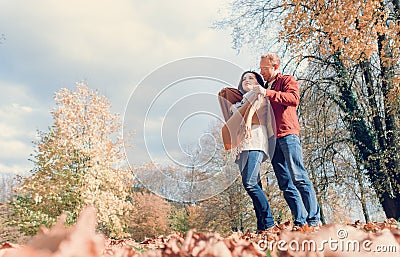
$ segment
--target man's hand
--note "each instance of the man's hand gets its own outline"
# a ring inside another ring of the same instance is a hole
[[[266,95],[266,89],[264,88],[260,85],[254,85],[252,90],[257,93],[262,95],[264,98]]]

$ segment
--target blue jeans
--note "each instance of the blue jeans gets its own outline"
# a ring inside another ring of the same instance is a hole
[[[303,164],[302,149],[298,135],[288,135],[280,138],[277,137],[274,155],[272,159],[272,164],[278,183],[279,187],[283,192],[284,197],[294,217],[294,225],[303,225],[307,223],[311,226],[318,226],[320,219],[320,208],[317,201],[314,188],[308,176]]]
[[[261,187],[260,178],[260,166],[264,157],[264,152],[257,150],[252,150],[248,151],[244,151],[240,154],[240,158],[237,162],[242,176],[242,182],[245,189],[252,200],[254,209],[256,214],[257,222],[257,230],[263,230],[274,226],[274,221],[270,207],[266,197]]]

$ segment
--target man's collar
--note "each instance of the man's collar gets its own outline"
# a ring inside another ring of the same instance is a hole
[[[275,76],[275,77],[272,81],[268,82],[267,83],[267,88],[272,88],[273,83],[277,80],[276,79],[280,77],[281,75],[281,74],[279,71]]]
[[[266,87],[268,88],[270,88],[268,89],[272,88],[272,86],[276,79],[273,80],[267,83],[268,86]]]

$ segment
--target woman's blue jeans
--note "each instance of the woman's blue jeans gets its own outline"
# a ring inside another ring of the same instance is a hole
[[[243,186],[252,200],[257,220],[257,230],[263,230],[274,226],[274,221],[272,213],[267,199],[261,187],[260,188],[261,183],[259,183],[260,179],[260,166],[262,162],[264,155],[264,151],[254,150],[244,151],[240,154],[240,158],[237,162],[239,166],[241,173]]]
[[[272,159],[272,163],[279,187],[283,192],[284,197],[294,217],[294,225],[303,225],[307,223],[311,226],[318,226],[320,219],[320,208],[317,201],[314,188],[308,176],[303,164],[302,149],[298,135],[289,135],[279,138],[277,138],[274,155]]]

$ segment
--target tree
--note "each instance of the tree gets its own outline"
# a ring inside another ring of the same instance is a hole
[[[169,220],[170,214],[172,209],[169,203],[164,199],[152,193],[146,192],[133,192],[132,199],[133,209],[128,220],[129,224],[129,231],[131,236],[136,240],[142,240],[146,237],[155,237],[161,235],[170,234]]]
[[[0,177],[0,244],[7,242],[11,242],[22,243],[26,242],[27,237],[21,236],[18,230],[18,227],[10,225],[9,219],[10,221],[13,217],[12,205],[11,207],[10,203],[12,200],[13,193],[15,186],[15,180],[12,176],[4,175]]]
[[[279,50],[286,55],[286,63],[284,67],[297,73],[304,86],[310,86],[325,93],[333,104],[331,108],[336,108],[344,125],[350,137],[343,144],[352,144],[353,155],[349,160],[355,160],[372,185],[387,217],[400,218],[400,135],[399,131],[400,115],[399,73],[400,25],[400,6],[398,0],[386,1],[356,1],[344,0],[332,1],[314,0],[308,1],[290,0],[276,1],[278,0],[256,1],[237,0],[231,3],[232,13],[226,20],[216,23],[216,27],[233,27],[234,47],[240,48],[244,44],[249,43],[256,48]],[[309,72],[304,67],[318,67],[318,72]]]
[[[376,196],[365,176],[364,171],[357,166],[357,162],[354,158],[353,150],[354,146],[350,143],[350,134],[346,129],[345,123],[341,121],[340,112],[335,104],[330,100],[328,95],[321,90],[316,89],[315,87],[308,86],[302,89],[302,103],[299,109],[302,119],[304,128],[302,132],[302,141],[304,158],[308,160],[305,164],[315,188],[317,192],[318,200],[324,208],[321,209],[321,220],[323,224],[330,221],[343,222],[351,222],[348,215],[350,211],[361,207],[366,222],[370,221],[370,211],[367,207]],[[325,211],[330,213],[327,216]],[[308,72],[311,72],[310,67]]]
[[[98,95],[85,84],[79,83],[76,91],[61,89],[55,96],[56,106],[51,112],[55,123],[50,127],[48,132],[40,132],[39,139],[35,144],[37,149],[33,160],[34,164],[32,175],[23,179],[17,189],[17,198],[13,203],[16,215],[15,223],[27,234],[34,234],[40,225],[51,226],[62,212],[68,212],[67,222],[70,224],[75,222],[78,215],[85,206],[92,205],[97,209],[98,225],[100,230],[110,237],[119,237],[124,235],[124,230],[126,226],[121,219],[131,209],[131,203],[127,201],[129,185],[131,181],[131,174],[122,162],[124,158],[121,141],[118,134],[121,127],[118,115],[110,114],[110,104],[106,98]]]

